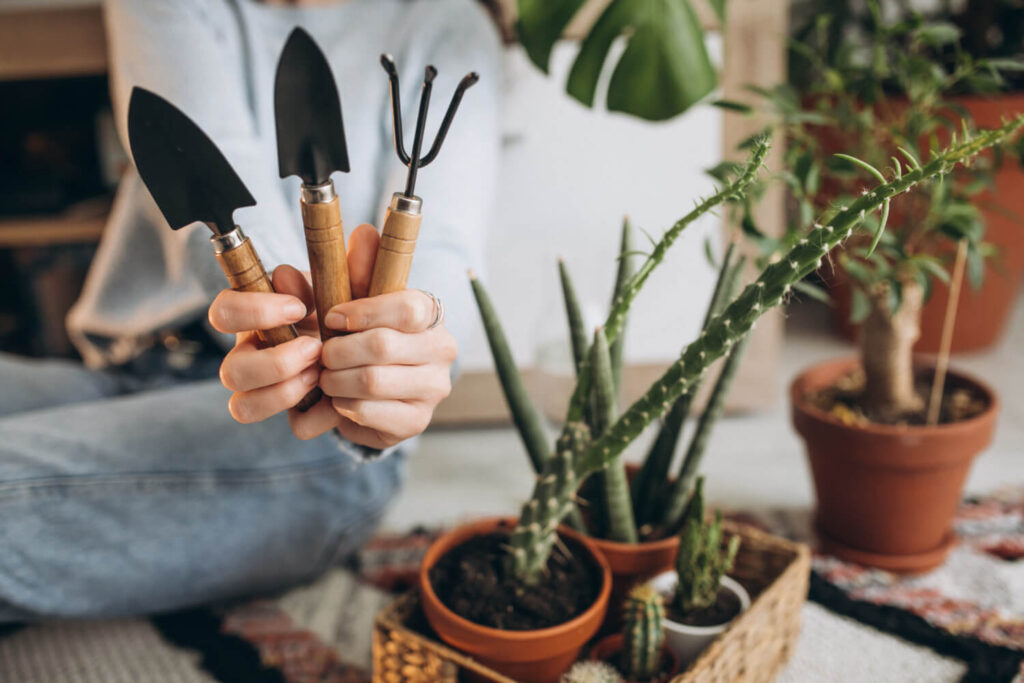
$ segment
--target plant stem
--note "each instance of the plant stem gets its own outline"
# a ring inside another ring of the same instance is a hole
[[[575,369],[578,374],[588,350],[587,342],[582,313],[571,277],[563,259],[558,257],[558,266],[566,313],[569,329]]]
[[[626,285],[634,273],[632,251],[632,230],[628,216],[624,218],[621,233],[617,272],[612,298],[612,305],[621,296]],[[610,352],[613,377],[616,397],[620,396],[626,322],[624,319],[621,333],[611,342]]]

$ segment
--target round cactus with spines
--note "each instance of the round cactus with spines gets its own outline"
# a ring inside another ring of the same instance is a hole
[[[623,678],[611,665],[601,662],[581,661],[573,665],[561,678],[561,683],[623,683]]]
[[[634,680],[645,680],[660,674],[662,649],[664,638],[662,627],[665,611],[662,597],[649,583],[635,585],[629,592],[623,607],[623,647],[621,665],[627,677]]]

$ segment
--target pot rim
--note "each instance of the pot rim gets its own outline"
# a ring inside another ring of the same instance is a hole
[[[908,432],[923,436],[949,437],[962,432],[971,432],[981,423],[990,419],[998,412],[1000,405],[998,394],[986,383],[973,375],[950,368],[947,372],[947,377],[954,377],[973,386],[984,394],[988,404],[985,410],[970,418],[951,423],[932,425],[891,425],[872,423],[865,425],[853,425],[845,423],[809,402],[806,397],[807,389],[801,387],[811,373],[823,367],[834,366],[845,370],[860,366],[860,357],[835,358],[816,363],[805,368],[796,375],[789,385],[789,394],[793,410],[810,419],[828,424],[837,429],[857,433],[869,433],[882,436],[905,436]],[[935,367],[933,363],[915,355],[914,364],[915,368],[926,368]]]
[[[671,535],[664,538],[651,541],[643,541],[635,543],[628,543],[609,540],[593,537],[587,537],[593,544],[599,548],[607,548],[615,552],[628,553],[635,553],[661,551],[670,549],[679,542],[678,535]]]
[[[594,618],[596,613],[606,606],[611,592],[611,571],[607,561],[588,538],[564,525],[559,526],[558,533],[568,537],[581,544],[601,571],[601,587],[593,603],[585,610],[568,621],[542,629],[528,630],[504,630],[477,624],[452,611],[436,594],[429,579],[429,571],[446,552],[470,538],[487,533],[504,524],[514,526],[518,519],[510,517],[489,517],[459,525],[446,532],[432,543],[420,564],[418,575],[421,595],[427,597],[445,613],[446,618],[461,628],[478,633],[482,637],[514,643],[519,643],[552,638],[574,630]],[[465,538],[455,542],[453,538],[464,534]]]
[[[693,626],[674,621],[666,614],[663,624],[665,629],[696,636],[703,636],[716,635],[723,632],[738,618],[751,607],[751,599],[749,593],[739,582],[727,575],[723,575],[721,580],[720,585],[731,590],[740,600],[740,611],[730,620],[717,625],[705,626]],[[670,570],[659,575],[650,581],[658,592],[670,592],[678,581],[678,573],[674,570]],[[662,591],[662,587],[656,584],[660,583],[669,584],[666,591]]]

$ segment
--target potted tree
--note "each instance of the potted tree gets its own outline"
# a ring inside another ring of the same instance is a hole
[[[733,536],[727,540],[723,537],[721,513],[717,512],[713,522],[706,519],[703,492],[703,478],[698,478],[692,501],[687,508],[675,570],[656,577],[651,583],[653,589],[669,598],[669,609],[665,624],[668,645],[681,662],[688,663],[694,660],[707,645],[727,628],[731,621],[750,606],[749,595],[743,586],[727,575],[731,569],[740,544],[740,537]]]
[[[588,539],[560,523],[576,515],[576,491],[590,475],[608,468],[647,425],[667,413],[678,398],[691,389],[714,361],[729,354],[766,310],[781,304],[795,283],[818,267],[822,258],[851,235],[864,218],[919,182],[944,174],[1024,126],[1023,118],[996,130],[982,132],[936,153],[931,160],[879,184],[844,208],[834,211],[775,262],[767,265],[756,279],[709,321],[700,337],[692,342],[640,399],[619,414],[614,411],[614,382],[609,344],[618,338],[631,303],[681,232],[699,216],[744,190],[760,165],[768,144],[758,140],[748,161],[734,180],[703,202],[664,234],[621,290],[603,327],[596,331],[590,352],[581,364],[562,433],[552,449],[529,436],[528,450],[540,466],[533,492],[514,522],[487,521],[464,526],[440,537],[425,556],[418,579],[422,609],[433,631],[443,640],[503,674],[521,680],[554,681],[570,666],[581,646],[596,631],[610,592],[610,571]],[[579,598],[566,622],[544,625],[522,621],[542,600],[564,597],[554,588],[567,572],[590,589],[571,591]],[[529,404],[506,347],[494,346],[498,369],[520,397],[513,414]],[[480,282],[473,283],[485,322],[496,326],[496,318]],[[583,417],[586,409],[598,415],[598,429],[592,432]],[[485,614],[473,610],[474,598],[487,593]],[[491,334],[492,344],[501,338]]]
[[[791,53],[791,84],[766,92],[790,143],[787,153],[788,181],[800,218],[817,213],[830,201],[859,191],[855,168],[832,156],[843,150],[881,169],[903,148],[916,157],[951,139],[963,118],[981,127],[998,126],[1002,116],[1024,110],[1020,96],[1006,93],[1020,83],[1024,62],[1016,59],[1021,43],[991,44],[993,34],[1009,40],[1021,29],[1021,10],[1016,8],[1017,20],[994,26],[995,18],[1008,11],[1001,0],[971,0],[951,21],[905,9],[886,21],[876,1],[857,6],[845,0],[835,0],[823,14],[819,5],[796,31]],[[925,291],[919,312],[914,313],[921,331],[914,345],[918,351],[937,352],[950,289],[935,264],[952,258],[948,239],[968,239],[969,288],[962,288],[952,350],[980,349],[997,341],[1012,308],[1024,271],[1024,199],[1013,189],[1024,177],[1014,149],[984,156],[955,176],[954,182],[919,188],[891,214],[889,236],[898,239],[883,244],[879,256],[891,263],[889,251],[907,245],[919,259],[912,263],[904,259],[904,275]],[[872,281],[855,265],[822,272],[833,293],[838,324],[851,337],[870,315]]]
[[[665,645],[665,633],[663,625],[665,618],[665,608],[662,595],[649,584],[643,583],[634,586],[629,592],[623,606],[623,627],[621,633],[607,636],[596,643],[590,651],[591,661],[603,661],[613,666],[628,683],[658,683],[669,680],[679,671],[680,663],[675,653]]]

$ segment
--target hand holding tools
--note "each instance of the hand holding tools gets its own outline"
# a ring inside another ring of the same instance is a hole
[[[234,209],[256,205],[254,198],[217,147],[191,119],[160,96],[136,86],[132,91],[128,115],[129,140],[133,158],[139,173],[171,228],[177,230],[196,222],[204,222],[213,232],[211,239],[216,257],[232,288],[237,291],[275,292],[251,241],[233,221]],[[293,325],[255,332],[260,340],[272,347],[298,337]],[[303,412],[320,401],[322,394],[319,388],[314,388],[295,406]]]
[[[389,78],[392,104],[395,147],[398,157],[409,168],[404,192],[395,192],[387,209],[368,295],[373,296],[405,289],[408,279],[421,221],[422,200],[413,194],[418,170],[428,165],[437,157],[465,91],[479,80],[476,73],[468,73],[458,85],[429,151],[421,157],[423,138],[433,81],[438,73],[433,66],[426,67],[413,143],[412,154],[407,153],[404,148],[399,83],[397,69],[390,55],[383,54],[380,61]]]
[[[332,72],[321,50],[305,30],[296,27],[290,34],[278,62],[275,80],[274,100],[280,176],[298,175],[302,180],[300,204],[310,264],[312,283],[321,339],[325,340],[340,333],[325,326],[324,318],[332,306],[352,300],[343,228],[338,201],[331,172],[350,171],[338,92]]]

